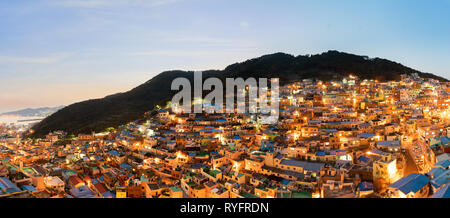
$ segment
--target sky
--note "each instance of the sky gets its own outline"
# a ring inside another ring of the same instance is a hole
[[[295,55],[316,54],[332,50],[389,59],[424,72],[429,72],[450,79],[450,0],[421,1],[417,0],[316,0],[312,1],[294,0],[94,0],[16,0],[12,1],[0,1],[0,112],[33,107],[68,105],[79,101],[97,98],[131,89],[165,70],[197,70],[222,69],[231,64],[270,53],[283,52]]]

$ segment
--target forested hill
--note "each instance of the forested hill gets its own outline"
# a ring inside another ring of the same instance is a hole
[[[323,80],[338,79],[352,74],[364,79],[375,79],[379,81],[398,80],[401,74],[417,73],[422,77],[433,78],[444,81],[448,80],[428,73],[424,73],[385,59],[377,58],[372,58],[335,51],[330,51],[317,55],[303,55],[297,56],[281,53],[266,55],[240,63],[235,63],[222,70],[211,70],[203,72],[203,78],[211,77],[226,78],[248,77],[263,78],[280,78],[281,84],[308,78],[314,78]],[[34,132],[33,137],[40,137],[54,130],[63,130],[73,134],[82,133],[88,133],[92,131],[101,131],[109,127],[114,127],[141,118],[145,112],[152,110],[154,106],[170,99],[175,92],[170,90],[172,80],[179,77],[193,78],[193,72],[183,71],[165,71],[139,86],[127,92],[115,94],[101,99],[88,100],[70,105],[58,111],[40,122],[33,127]]]

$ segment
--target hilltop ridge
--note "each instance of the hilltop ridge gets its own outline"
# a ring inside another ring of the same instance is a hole
[[[417,73],[421,77],[437,79],[444,82],[448,80],[429,73],[421,72],[392,61],[380,58],[373,58],[336,51],[330,51],[315,55],[303,55],[295,56],[279,52],[263,56],[227,66],[224,70],[209,70],[203,72],[203,78],[216,77],[220,79],[241,77],[245,79],[249,77],[262,78],[280,78],[281,84],[298,81],[302,79],[309,78],[324,80],[339,79],[350,74],[356,75],[362,79],[375,79],[379,81],[398,80],[401,74],[408,74]],[[96,99],[75,103],[63,108],[32,127],[34,131],[33,137],[41,137],[53,130],[62,130],[74,134],[95,131],[101,131],[109,127],[114,127],[141,118],[145,112],[152,110],[154,106],[170,99],[176,91],[170,90],[171,82],[178,77],[184,77],[193,80],[193,72],[189,71],[174,70],[162,72],[151,79],[127,92],[110,95],[100,99]]]

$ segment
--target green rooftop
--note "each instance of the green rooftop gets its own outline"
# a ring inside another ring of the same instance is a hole
[[[218,170],[213,170],[209,172],[210,175],[215,177],[222,172]]]
[[[312,198],[312,193],[306,192],[296,191],[292,191],[292,198]]]
[[[250,193],[244,193],[240,195],[243,196],[245,198],[259,198],[257,196]]]
[[[171,186],[170,188],[172,192],[180,192],[183,190],[179,187],[175,186]]]

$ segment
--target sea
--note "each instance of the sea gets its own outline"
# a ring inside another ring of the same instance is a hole
[[[23,126],[27,126],[38,122],[45,118],[46,117],[27,116],[9,115],[0,115],[0,122],[1,124],[10,125],[10,124]]]

